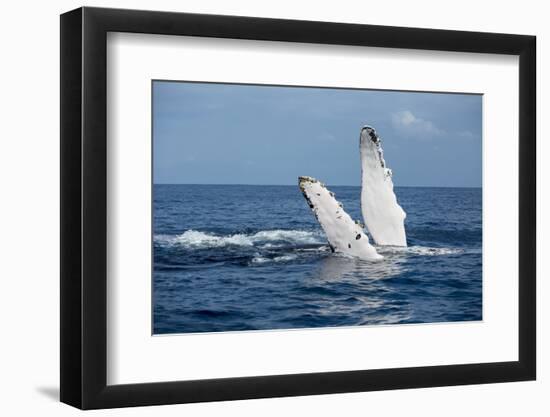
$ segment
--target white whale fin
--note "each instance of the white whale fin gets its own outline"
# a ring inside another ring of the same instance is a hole
[[[334,194],[327,189],[322,183],[315,179],[310,177],[299,177],[299,186],[307,202],[324,231],[327,237],[330,246],[333,252],[346,254],[360,258],[372,260],[383,258],[370,243],[368,237],[364,232],[361,226],[352,220],[350,216],[345,212],[342,205],[334,198]]]
[[[377,245],[407,246],[404,222],[406,213],[398,203],[393,189],[392,172],[386,166],[381,145],[381,141],[374,128],[365,125],[360,132],[360,150],[362,173],[361,208],[364,221],[368,231]]]

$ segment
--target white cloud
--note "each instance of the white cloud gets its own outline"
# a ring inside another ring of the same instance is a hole
[[[392,123],[395,128],[405,131],[412,136],[419,137],[429,137],[442,135],[446,132],[438,127],[430,121],[416,117],[410,110],[403,111],[392,114]]]
[[[472,139],[476,138],[476,135],[470,131],[460,131],[459,133],[458,131],[458,136],[462,138],[468,139]]]

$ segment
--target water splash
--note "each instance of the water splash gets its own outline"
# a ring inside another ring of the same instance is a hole
[[[266,248],[272,248],[283,247],[287,245],[320,245],[327,244],[323,234],[317,231],[291,230],[267,230],[249,234],[240,233],[228,235],[219,235],[211,233],[193,230],[188,230],[181,234],[177,235],[154,235],[154,243],[162,247],[178,247],[192,249],[200,249],[217,248],[231,246],[249,247],[260,246]]]

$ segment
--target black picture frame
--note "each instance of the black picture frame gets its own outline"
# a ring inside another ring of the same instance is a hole
[[[82,409],[89,409],[321,394],[532,380],[536,378],[536,62],[536,38],[531,36],[334,23],[164,12],[94,8],[83,7],[61,15],[61,312],[61,401]],[[519,312],[519,361],[504,362],[282,375],[117,385],[107,385],[107,273],[107,180],[106,41],[108,32],[122,32],[278,41],[515,55],[519,56]]]

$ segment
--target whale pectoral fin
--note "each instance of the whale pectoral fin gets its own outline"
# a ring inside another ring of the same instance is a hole
[[[398,202],[393,188],[392,171],[386,166],[381,145],[381,141],[374,128],[365,125],[360,132],[360,150],[362,174],[361,209],[365,225],[373,239],[378,245],[407,246],[404,222],[406,214]]]
[[[334,194],[327,189],[324,185],[313,177],[299,177],[299,186],[309,206],[326,234],[330,247],[334,252],[347,254],[365,259],[382,259],[382,257],[370,243],[368,237],[364,232],[361,226],[352,220],[348,213],[346,213],[341,203],[336,200]]]

